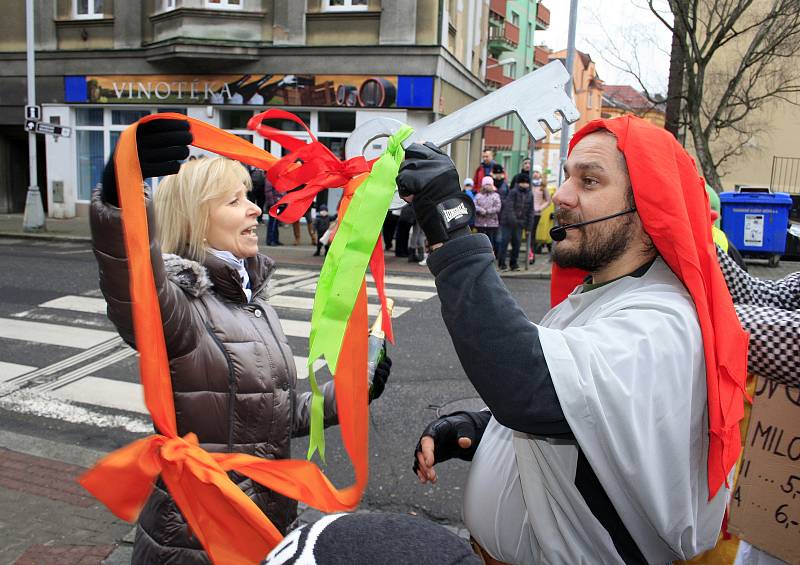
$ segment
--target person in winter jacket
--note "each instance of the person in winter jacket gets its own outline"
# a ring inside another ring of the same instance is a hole
[[[291,438],[308,434],[311,417],[311,394],[296,391],[297,373],[293,355],[276,313],[267,300],[267,285],[276,265],[273,260],[259,253],[256,231],[259,208],[245,198],[251,182],[248,172],[241,164],[221,157],[193,160],[181,166],[178,160],[186,158],[192,138],[187,121],[158,119],[138,126],[136,136],[143,178],[163,176],[154,202],[146,197],[153,274],[162,315],[165,344],[169,360],[178,436],[195,433],[202,447],[209,452],[239,452],[270,459],[289,458]],[[93,193],[90,213],[92,240],[99,267],[100,287],[107,302],[109,317],[126,343],[136,348],[131,310],[128,267],[112,157],[105,168],[102,187]],[[132,561],[138,565],[170,563],[205,565],[210,562],[160,478],[138,519]],[[270,490],[241,475],[230,472],[230,477],[284,534],[297,517],[297,502]],[[324,425],[329,426],[338,423],[333,381],[320,386],[324,399]],[[380,365],[373,397],[381,394],[391,363]]]
[[[493,180],[491,176],[485,176],[481,183],[481,189],[474,199],[476,215],[474,224],[477,232],[486,234],[494,248],[499,224],[498,216],[501,209],[501,202],[500,197],[496,192]]]
[[[315,256],[320,256],[321,249],[324,245],[326,255],[330,247],[330,241],[324,244],[321,240],[321,238],[330,227],[332,222],[336,219],[337,215],[331,216],[329,215],[327,206],[323,204],[319,206],[319,209],[317,215],[313,222],[317,237]]]
[[[482,152],[482,159],[475,171],[472,177],[473,181],[475,182],[487,175],[492,175],[493,169],[497,164],[494,159],[494,155],[493,150],[487,149]]]
[[[511,188],[505,200],[500,220],[500,228],[503,241],[511,243],[510,266],[512,271],[519,270],[518,259],[522,229],[530,230],[533,224],[533,197],[530,187],[530,178],[526,175],[519,175],[518,184]],[[503,245],[497,258],[500,269],[505,269],[507,245]]]

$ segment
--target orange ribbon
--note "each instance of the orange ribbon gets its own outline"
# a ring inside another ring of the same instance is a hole
[[[228,478],[227,471],[236,471],[283,495],[296,499],[324,512],[352,510],[358,505],[368,479],[367,356],[367,338],[368,326],[366,286],[363,282],[346,330],[335,381],[337,409],[343,444],[354,466],[355,484],[338,490],[314,463],[296,460],[268,460],[240,453],[209,453],[201,448],[194,433],[178,438],[169,368],[157,295],[150,259],[147,219],[136,141],[137,124],[160,118],[188,120],[194,138],[193,145],[265,169],[270,168],[277,160],[274,156],[231,134],[180,114],[156,114],[145,117],[122,132],[116,151],[115,166],[123,222],[123,232],[128,260],[135,337],[140,357],[140,372],[146,404],[156,427],[162,432],[137,441],[106,456],[79,479],[80,483],[120,518],[134,522],[150,495],[156,476],[161,475],[171,495],[213,562],[234,565],[260,562],[283,537],[256,505]],[[364,176],[349,181],[345,189],[341,212],[345,212],[348,203]]]

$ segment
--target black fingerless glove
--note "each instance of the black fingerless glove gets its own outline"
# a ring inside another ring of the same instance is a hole
[[[467,461],[471,461],[478,447],[492,414],[487,410],[477,412],[471,412],[461,411],[450,414],[433,421],[425,428],[415,449],[413,470],[416,474],[419,466],[416,454],[421,452],[421,438],[427,436],[433,437],[434,445],[434,459],[437,464],[446,461],[455,457]],[[468,437],[472,442],[470,448],[461,448],[458,444],[458,438]]]
[[[136,138],[139,161],[143,179],[171,175],[177,173],[180,167],[180,161],[186,159],[189,154],[189,146],[193,140],[188,121],[179,119],[155,119],[137,126]],[[102,197],[105,202],[114,206],[119,205],[113,153],[104,169],[102,177]]]
[[[372,383],[369,390],[369,401],[371,402],[381,396],[384,390],[390,374],[392,363],[391,359],[384,354],[383,358],[376,366]]]
[[[413,196],[412,205],[418,222],[426,235],[429,246],[471,233],[468,226],[475,214],[474,204],[471,198],[461,190],[457,171],[451,159],[431,142],[423,145],[413,144],[406,150],[405,159],[400,168],[397,180],[400,196],[404,197]]]

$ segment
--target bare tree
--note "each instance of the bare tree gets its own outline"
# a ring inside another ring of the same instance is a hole
[[[672,126],[686,126],[700,166],[707,181],[717,189],[721,189],[720,175],[726,161],[741,154],[763,129],[764,116],[758,111],[770,108],[770,103],[781,100],[796,105],[800,104],[800,0],[646,0],[646,6],[663,26],[673,33],[673,53],[682,59],[683,75],[672,80],[682,79],[681,88],[670,87],[667,105],[678,98],[682,109],[680,120]],[[610,55],[618,63],[618,67],[636,78],[648,99],[656,100],[642,80],[642,67],[635,48],[631,55],[611,40]]]

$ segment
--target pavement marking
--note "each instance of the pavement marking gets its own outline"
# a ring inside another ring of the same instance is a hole
[[[320,271],[306,269],[302,269],[284,268],[278,267],[273,275],[276,277],[286,277],[298,275],[303,275],[318,274]]]
[[[68,326],[51,324],[6,318],[0,318],[0,338],[12,339],[82,349],[89,349],[118,335],[112,332]]]
[[[107,305],[105,299],[101,298],[96,298],[85,296],[67,295],[39,304],[39,307],[46,308],[53,308],[97,314],[106,314]]]
[[[302,380],[307,379],[309,375],[307,365],[308,361],[307,357],[298,356],[294,356],[294,360],[297,374],[297,378]],[[326,365],[326,361],[323,359],[317,359],[314,363],[314,372],[319,370]]]
[[[136,355],[136,351],[130,348],[123,348],[109,355],[104,356],[91,363],[82,366],[65,374],[59,376],[53,380],[36,385],[34,388],[40,391],[51,391],[56,390],[71,383],[82,379],[94,372],[105,368],[129,357]]]
[[[11,379],[10,385],[19,387],[23,384],[41,376],[52,374],[87,360],[111,350],[125,343],[117,336],[109,340],[75,355],[69,357],[46,367],[38,369],[32,372],[23,374],[18,377]]]
[[[36,369],[36,367],[0,361],[0,382],[4,382],[30,372]]]
[[[394,299],[402,299],[415,302],[418,302],[426,300],[437,295],[436,292],[401,289],[385,287],[387,297]],[[305,292],[316,292],[316,282],[300,287],[298,290]],[[377,296],[377,290],[373,287],[367,286],[367,296]]]
[[[93,249],[89,248],[90,249],[84,249],[65,251],[60,251],[54,252],[54,254],[61,255],[68,255],[84,253],[89,253],[93,252]]]
[[[312,311],[314,299],[308,297],[290,296],[283,294],[279,294],[270,297],[268,302],[271,306],[284,308],[304,310]],[[395,306],[392,314],[392,318],[397,318],[410,310],[410,308],[401,306]],[[368,312],[370,316],[375,316],[380,310],[380,304],[368,304]]]
[[[280,321],[283,331],[286,336],[309,338],[311,329],[311,323],[308,321],[291,320],[287,319],[281,319]]]
[[[408,276],[386,275],[384,283],[388,285],[411,286],[417,286],[435,288],[435,281],[430,277],[416,277]],[[371,274],[367,274],[366,277],[368,282],[374,284],[374,280]]]
[[[143,389],[140,384],[103,378],[89,375],[51,392],[52,396],[59,399],[132,412],[149,415],[143,396]]]

